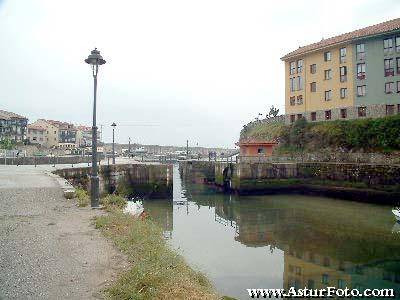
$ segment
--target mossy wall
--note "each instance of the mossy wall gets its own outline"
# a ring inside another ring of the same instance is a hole
[[[134,164],[128,164],[124,165],[119,165],[101,166],[99,169],[100,193],[111,193],[116,192],[122,195],[132,197],[136,196],[152,198],[172,198],[173,183],[172,178],[173,172],[172,165],[156,165]],[[71,168],[58,170],[54,172],[74,184],[90,191],[90,176],[91,168]]]

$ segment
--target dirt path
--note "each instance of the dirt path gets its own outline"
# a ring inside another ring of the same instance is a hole
[[[107,285],[126,262],[125,258],[107,241],[103,238],[98,230],[94,229],[91,220],[100,211],[94,211],[89,208],[84,209],[75,207],[73,201],[65,199],[59,186],[54,179],[40,171],[30,167],[0,166],[0,299],[97,299],[102,298],[100,291]]]

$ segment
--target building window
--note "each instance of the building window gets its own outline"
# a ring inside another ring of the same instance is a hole
[[[393,105],[386,105],[386,115],[394,115],[395,110],[395,106]]]
[[[358,117],[366,117],[366,107],[364,106],[362,107],[358,107]]]
[[[299,91],[303,89],[303,83],[302,76],[298,76],[297,79],[297,90],[299,90]]]
[[[363,86],[357,86],[357,96],[361,97],[366,95],[366,85],[361,85]]]
[[[331,52],[327,51],[329,52],[325,52],[324,55],[324,60],[327,61],[331,61]]]
[[[332,78],[331,75],[332,77],[331,70],[332,69],[329,69],[324,71],[325,77],[324,76],[325,80],[330,80]]]
[[[297,275],[301,275],[301,268],[297,266],[295,268],[295,274]]]
[[[342,119],[348,118],[347,117],[347,109],[340,109],[340,115]]]
[[[400,57],[398,57],[396,58],[397,70],[397,74],[399,74],[400,76]]]
[[[298,105],[302,105],[303,103],[303,97],[304,96],[301,95],[297,96],[297,103]]]
[[[326,112],[325,110],[325,118],[326,120],[330,120],[331,118],[331,110],[327,110]]]
[[[397,53],[398,52],[400,52],[400,36],[397,36],[395,39],[395,44]]]
[[[293,114],[291,115],[290,116],[290,122],[293,123],[295,122],[295,115]]]
[[[330,262],[329,258],[325,257],[323,261],[323,265],[326,267],[329,267],[330,266]]]
[[[332,91],[330,90],[326,91],[325,92],[325,101],[329,101],[332,100]]]
[[[310,67],[310,72],[311,74],[315,74],[316,72],[317,67],[316,64],[311,64]]]
[[[344,46],[344,48],[340,48],[340,63],[345,63],[346,61],[347,50]]]
[[[347,98],[347,88],[341,88],[340,91],[340,98],[343,99]]]
[[[361,64],[357,64],[357,79],[364,80],[366,76],[366,71],[365,73],[366,68],[365,63],[359,63]]]
[[[265,153],[265,149],[263,148],[258,148],[257,151],[258,154],[262,154]]]
[[[290,62],[290,68],[289,72],[290,70],[290,75],[291,75],[295,74],[296,70],[296,62]]]
[[[295,104],[295,96],[291,96],[293,97],[290,97],[290,106],[294,106]]]
[[[297,72],[300,73],[302,72],[303,68],[303,60],[298,60],[297,63]]]
[[[322,274],[322,279],[321,280],[322,284],[328,284],[329,282],[329,276],[326,274]]]
[[[316,82],[312,82],[311,84],[310,82],[310,91],[312,92],[316,92]]]
[[[315,285],[314,280],[310,279],[309,279],[307,284],[307,288],[310,289],[314,289]]]
[[[365,58],[365,44],[363,43],[359,44],[357,44],[356,47],[356,52],[357,60],[364,60]]]
[[[394,91],[394,82],[388,82],[386,83],[385,84],[385,93],[388,94],[392,94]]]
[[[344,289],[346,288],[345,281],[341,279],[338,279],[337,287],[340,289]]]
[[[290,91],[293,92],[295,91],[295,78],[290,78]]]
[[[311,112],[311,121],[316,121],[316,112]]]
[[[384,75],[385,77],[390,76],[394,76],[394,61],[391,57],[390,59],[385,59],[384,62]]]
[[[302,114],[297,114],[297,118],[298,120],[302,118],[303,117]]]
[[[388,38],[383,40],[384,50],[384,54],[391,54],[393,51],[393,40],[392,38]]]
[[[400,93],[400,81],[397,81],[397,93]]]
[[[347,80],[347,67],[345,66],[341,67],[340,68],[340,82],[346,82]]]

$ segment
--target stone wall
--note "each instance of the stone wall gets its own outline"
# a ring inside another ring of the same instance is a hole
[[[22,157],[8,158],[0,157],[0,165],[33,165],[52,164],[50,165],[57,164],[71,164],[86,163],[91,162],[91,156],[84,156],[86,157],[80,156],[56,156],[52,157],[44,156],[40,156],[36,157]],[[100,161],[100,156],[99,159]]]
[[[313,111],[316,112],[316,119],[314,122],[323,121],[331,121],[340,119],[343,120],[357,119],[368,118],[376,118],[388,116],[386,114],[386,104],[376,104],[372,105],[368,105],[364,107],[366,107],[366,117],[358,117],[358,107],[354,106],[334,108],[330,109],[331,111],[331,120],[326,120],[325,115],[325,110],[321,110]],[[309,122],[313,122],[311,118],[311,111],[306,111],[308,112],[304,112],[293,114],[285,114],[285,124],[291,124],[290,116],[295,114],[295,119],[298,119],[297,115],[300,114]],[[343,119],[340,112],[341,109],[346,109],[347,117]],[[398,109],[397,104],[395,104],[394,111],[395,114],[400,112]]]
[[[396,153],[391,154],[377,153],[358,153],[346,152],[332,151],[326,150],[328,151],[317,153],[309,153],[286,155],[273,155],[269,157],[259,156],[240,156],[238,161],[245,163],[261,163],[284,162],[326,162],[349,163],[360,163],[383,164],[400,164],[400,155]]]
[[[318,195],[326,195],[345,199],[390,204],[395,204],[400,198],[400,164],[376,164],[354,163],[302,162],[281,163],[259,162],[245,163],[209,162],[214,164],[215,179],[214,184],[226,191],[232,191],[243,194],[296,193],[312,193]],[[192,162],[193,167],[199,162]]]
[[[209,161],[180,161],[179,164],[179,169],[183,179],[188,180],[194,183],[215,182],[215,162]]]
[[[376,187],[376,185],[386,186],[395,185],[400,185],[400,165],[390,165],[368,164],[356,164],[344,163],[340,164],[336,163],[297,163],[297,178],[315,178],[323,180],[341,181],[357,183],[363,183],[369,187]]]
[[[123,165],[119,165],[101,166],[99,169],[100,191],[101,194],[117,192],[122,195],[130,197],[163,198],[172,198],[173,184],[172,175],[173,177],[173,170],[172,165],[156,165],[134,164],[127,164]],[[90,192],[90,176],[91,168],[69,168],[53,171],[58,175],[65,178],[76,186],[80,186]]]

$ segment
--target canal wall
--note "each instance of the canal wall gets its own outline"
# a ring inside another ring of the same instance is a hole
[[[209,183],[215,182],[215,170],[216,166],[215,162],[209,161],[183,161],[179,163],[179,169],[182,179],[190,181],[194,183],[206,183],[211,182]]]
[[[99,169],[100,193],[103,194],[116,192],[124,196],[131,197],[142,197],[154,199],[163,198],[172,198],[173,188],[173,182],[172,177],[173,173],[173,169],[172,165],[157,165],[135,164],[120,164],[116,165],[102,166]],[[74,185],[79,186],[90,192],[90,178],[91,168],[86,167],[82,168],[71,168],[56,170],[54,173],[66,179]]]
[[[297,163],[272,163],[268,162],[260,163],[245,163],[209,162],[214,164],[214,184],[227,192],[235,192],[239,194],[262,194],[287,193],[303,193],[332,196],[344,199],[391,204],[396,204],[400,198],[400,165],[382,164],[342,163],[317,162]],[[195,168],[197,162],[193,161],[191,168]],[[186,173],[186,176],[195,176],[195,174]],[[208,172],[212,166],[207,165]]]

